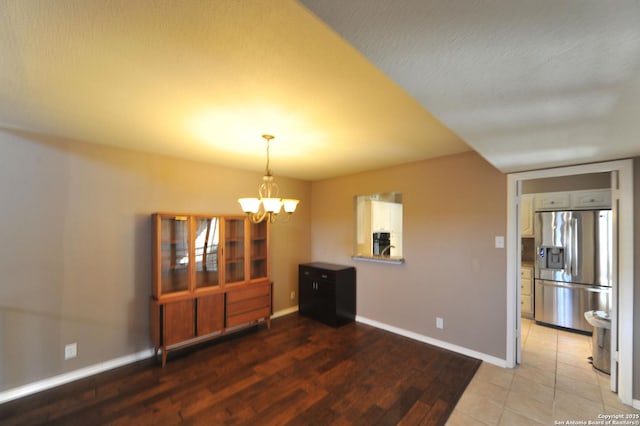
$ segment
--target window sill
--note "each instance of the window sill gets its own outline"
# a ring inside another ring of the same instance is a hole
[[[353,255],[351,258],[356,261],[361,261],[377,263],[392,264],[404,264],[404,258],[398,257],[390,258],[392,257],[373,256],[361,255]]]

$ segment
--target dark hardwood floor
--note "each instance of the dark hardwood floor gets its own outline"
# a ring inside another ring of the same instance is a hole
[[[262,325],[243,333],[170,354],[166,367],[161,369],[159,361],[146,360],[0,405],[0,424],[63,424],[86,425],[111,424],[133,425],[166,424],[222,425],[227,424],[262,425],[443,425],[480,364],[478,360],[418,342],[359,323],[351,323],[335,329],[296,314],[273,320],[271,331]]]

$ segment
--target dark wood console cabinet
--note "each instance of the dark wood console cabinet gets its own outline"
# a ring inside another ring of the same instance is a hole
[[[299,264],[299,313],[317,320],[331,326],[336,327],[355,320],[356,308],[356,272],[354,267],[327,263],[313,262],[315,263]]]

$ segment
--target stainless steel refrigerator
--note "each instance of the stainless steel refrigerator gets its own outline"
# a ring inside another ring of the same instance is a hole
[[[610,210],[594,210],[592,211],[571,211],[537,212],[535,216],[535,245],[537,252],[534,277],[535,288],[534,301],[534,317],[537,322],[588,332],[594,329],[585,319],[584,312],[592,310],[611,311],[612,263],[612,218]]]

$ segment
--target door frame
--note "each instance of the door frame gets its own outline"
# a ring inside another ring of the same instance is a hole
[[[520,209],[520,195],[521,182],[525,180],[592,173],[609,172],[617,176],[617,188],[612,185],[612,206],[618,227],[617,237],[618,273],[617,287],[614,287],[612,301],[612,342],[617,337],[618,351],[612,350],[612,359],[617,358],[617,388],[619,400],[628,405],[633,404],[633,305],[634,246],[633,177],[633,160],[622,160],[507,174],[507,331],[506,365],[510,368],[515,367],[521,343],[517,335],[520,331],[521,321],[518,301],[520,276],[520,228],[520,220],[518,216]]]

